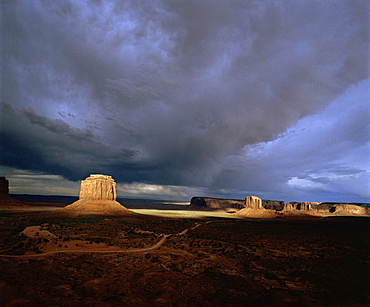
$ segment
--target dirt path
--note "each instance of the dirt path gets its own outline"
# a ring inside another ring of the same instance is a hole
[[[75,249],[61,250],[57,250],[38,254],[16,255],[0,255],[0,257],[13,258],[28,258],[39,257],[48,256],[60,253],[127,253],[144,252],[154,250],[158,248],[163,245],[166,240],[168,236],[169,235],[163,235],[162,237],[157,243],[150,247],[146,248],[131,249],[117,250],[97,250],[92,249],[88,250],[79,250]]]
[[[17,255],[0,255],[0,257],[11,258],[20,258],[24,259],[37,257],[41,257],[48,256],[60,253],[134,253],[145,252],[157,249],[163,245],[169,236],[174,235],[185,235],[189,230],[193,230],[202,225],[201,223],[197,223],[192,227],[184,230],[176,234],[170,234],[166,235],[162,234],[160,240],[151,247],[143,248],[130,249],[114,250],[110,250],[92,249],[88,250],[74,249],[58,250],[47,252],[37,254]]]
[[[194,226],[191,228],[186,229],[181,232],[175,235],[185,235],[189,230],[193,230],[197,228],[203,224],[199,223],[196,223],[195,226]],[[209,221],[204,224],[207,224],[211,222],[212,221]]]

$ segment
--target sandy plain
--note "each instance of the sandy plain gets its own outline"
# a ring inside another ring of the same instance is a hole
[[[228,213],[178,210],[142,209],[133,209],[137,214],[130,216],[84,216],[73,218],[61,214],[60,208],[40,207],[29,210],[0,210],[0,306],[368,306],[370,302],[370,217],[333,216],[324,218],[303,216],[268,219],[254,219],[238,218]]]

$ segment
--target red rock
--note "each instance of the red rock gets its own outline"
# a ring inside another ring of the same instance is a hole
[[[264,211],[264,207],[262,205],[262,199],[258,198],[260,197],[252,196],[247,196],[245,200],[245,208],[256,209],[263,209]]]
[[[65,207],[64,210],[73,216],[90,214],[101,215],[118,215],[131,213],[132,212],[116,201],[117,191],[116,183],[111,176],[103,175],[92,175],[81,182],[80,194],[79,195],[79,200]]]

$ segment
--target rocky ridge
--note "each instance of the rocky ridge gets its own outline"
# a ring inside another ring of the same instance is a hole
[[[235,212],[236,215],[240,216],[256,218],[269,218],[287,216],[318,216],[322,217],[328,215],[370,215],[370,208],[362,205],[356,204],[334,203],[306,202],[292,202],[285,204],[281,201],[277,201],[263,200],[255,196],[248,196],[245,200],[213,198],[207,197],[192,197],[190,208],[196,210],[218,211],[221,210],[231,212]]]
[[[354,204],[344,203],[331,203],[309,202],[292,202],[285,205],[283,210],[284,212],[301,211],[308,212],[312,213],[315,212],[319,214],[327,214],[350,215],[370,215],[370,208],[363,206]]]

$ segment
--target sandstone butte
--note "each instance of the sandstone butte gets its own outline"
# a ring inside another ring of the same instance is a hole
[[[91,214],[98,215],[126,215],[132,212],[116,201],[117,191],[116,181],[110,176],[98,174],[93,174],[81,181],[81,184],[79,196],[79,200],[65,207],[63,210],[72,216],[87,215]]]
[[[245,204],[244,208],[241,209],[234,214],[245,217],[256,218],[272,218],[276,217],[276,211],[274,210],[266,210],[262,205],[262,201],[263,200],[258,197],[254,196],[249,196],[245,198]]]
[[[283,212],[303,211],[311,215],[333,214],[342,215],[370,215],[370,208],[363,206],[354,204],[342,203],[336,203],[304,202],[294,202],[286,204],[283,209]]]
[[[23,209],[29,207],[29,206],[16,199],[10,195],[9,194],[9,181],[4,177],[0,177],[0,209]]]
[[[234,214],[242,217],[259,218],[270,218],[288,216],[286,217],[293,216],[301,217],[308,216],[315,216],[322,217],[332,215],[370,215],[370,207],[366,204],[335,203],[315,202],[293,202],[285,204],[281,201],[263,200],[256,196],[247,196],[244,200],[236,199],[227,199],[204,197],[198,197],[200,196],[191,198],[191,203],[189,207],[194,210],[219,211],[223,211],[234,212]]]

